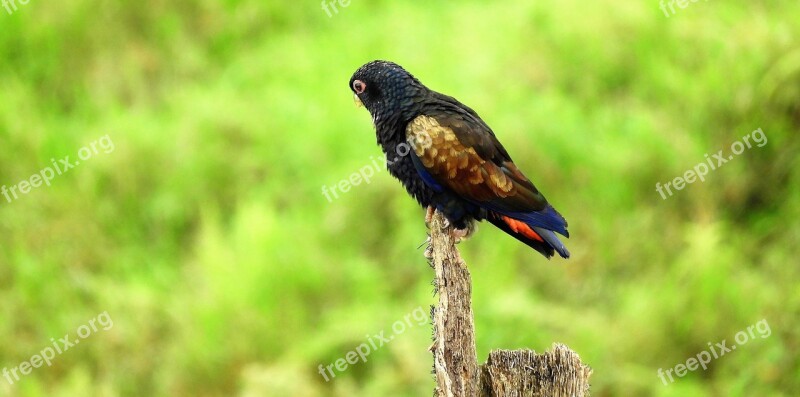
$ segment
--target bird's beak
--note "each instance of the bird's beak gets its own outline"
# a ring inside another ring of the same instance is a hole
[[[364,106],[362,102],[356,93],[355,95],[354,93],[354,102],[357,108],[358,106],[359,108]]]

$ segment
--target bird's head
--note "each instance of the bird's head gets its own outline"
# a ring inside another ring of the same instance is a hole
[[[365,106],[376,121],[393,116],[398,116],[410,110],[408,105],[414,104],[408,100],[420,95],[426,88],[412,75],[400,66],[392,62],[376,60],[363,65],[354,73],[349,82],[350,88],[354,93],[354,97],[357,104]]]

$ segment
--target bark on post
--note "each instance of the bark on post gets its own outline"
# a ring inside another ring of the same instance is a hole
[[[439,397],[551,396],[578,397],[589,396],[589,377],[592,370],[581,362],[579,356],[564,345],[554,344],[552,351],[539,354],[529,350],[496,350],[491,352],[486,364],[479,366],[477,361],[473,315],[471,304],[471,279],[466,264],[459,255],[449,228],[444,227],[446,221],[438,211],[431,221],[429,246],[425,253],[435,271],[434,284],[439,295],[439,305],[432,310],[434,338],[432,349],[434,361],[434,371],[437,385],[434,394]]]
[[[435,272],[434,284],[439,295],[439,305],[433,309],[434,346],[433,344],[434,368],[437,384],[436,395],[440,397],[477,396],[479,392],[480,376],[477,360],[474,333],[474,327],[471,303],[471,278],[466,265],[459,255],[449,228],[444,228],[444,219],[438,211],[434,216],[430,225],[431,234],[428,254]]]

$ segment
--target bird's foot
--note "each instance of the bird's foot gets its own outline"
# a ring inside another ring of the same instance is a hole
[[[426,227],[430,228],[430,224],[434,215],[436,209],[432,206],[428,206],[426,211],[425,222]]]
[[[477,231],[477,223],[473,220],[468,222],[466,227],[462,229],[456,228],[454,227],[452,230],[451,235],[454,239],[456,244],[457,244],[470,238],[475,231]]]
[[[454,239],[456,244],[469,238],[477,229],[477,223],[474,219],[468,221],[465,228],[458,228],[453,226],[450,234]],[[426,226],[430,227],[430,223],[435,210],[434,208],[429,206],[427,210],[426,219]],[[440,229],[445,230],[451,227],[451,222],[445,216]]]

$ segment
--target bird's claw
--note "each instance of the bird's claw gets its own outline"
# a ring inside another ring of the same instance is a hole
[[[471,233],[470,232],[469,228],[463,229],[458,229],[454,228],[451,234],[454,240],[454,243],[457,244],[467,239]]]
[[[470,221],[465,228],[461,229],[454,227],[451,230],[451,235],[454,239],[456,244],[470,237],[476,229],[475,221]],[[435,213],[435,207],[429,205],[426,210],[425,223],[430,230],[432,219]],[[451,227],[451,223],[447,217],[443,217],[443,221],[441,226],[441,230],[446,230]],[[426,242],[430,243],[430,236]],[[428,250],[426,250],[426,258],[427,256]]]
[[[475,220],[469,222],[465,228],[461,229],[454,227],[451,232],[451,236],[453,237],[455,244],[457,244],[471,237],[473,233],[477,230],[477,226]]]
[[[426,227],[429,228],[433,217],[435,212],[435,208],[432,206],[428,206],[426,210],[425,223]]]

